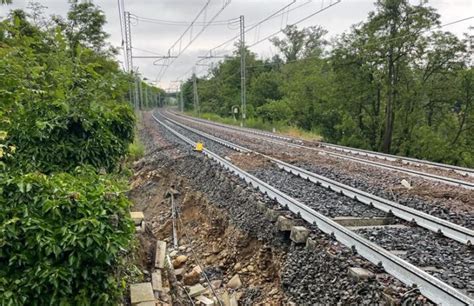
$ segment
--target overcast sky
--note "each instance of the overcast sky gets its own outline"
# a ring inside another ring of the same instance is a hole
[[[189,76],[196,61],[214,47],[238,34],[239,30],[238,22],[209,26],[168,69],[161,79],[159,86],[165,89],[173,85],[172,81],[180,77]],[[175,21],[191,22],[208,0],[125,0],[125,10],[139,17]],[[329,38],[348,30],[350,26],[365,20],[368,13],[374,9],[373,0],[342,0],[341,2],[299,24],[299,26],[320,25],[327,29]],[[170,47],[186,29],[186,25],[167,25],[138,21],[134,21],[132,28],[134,55],[153,55],[149,52],[166,55]],[[230,20],[244,14],[246,27],[249,27],[292,2],[288,0],[232,0],[222,13],[216,17],[216,21]],[[278,30],[284,25],[293,23],[330,4],[331,0],[297,0],[290,8],[301,7],[270,20],[246,34],[247,44],[251,44]],[[474,15],[474,0],[432,0],[427,3],[437,9],[443,24]],[[117,0],[94,1],[105,12],[108,22],[104,30],[110,34],[110,44],[120,47],[121,39]],[[153,59],[134,59],[134,66],[138,66],[141,73],[151,81],[156,81],[161,67],[153,65]],[[41,0],[42,4],[47,7],[45,15],[56,14],[66,16],[69,5],[67,0]],[[261,57],[265,58],[277,54],[276,50],[267,40],[250,48]],[[199,21],[209,20],[221,9],[225,0],[211,0],[207,9],[200,17]],[[444,28],[458,35],[468,32],[468,26],[474,26],[474,19]],[[10,8],[26,8],[29,0],[13,0],[14,5],[0,6],[0,16],[5,16]],[[230,44],[217,50],[221,54],[229,54],[234,46]],[[188,32],[182,42],[182,46],[188,45],[190,32]],[[197,66],[198,73],[203,74],[208,69],[204,66]],[[203,27],[195,27],[192,32],[193,37]],[[411,0],[413,4],[421,0]],[[118,59],[123,61],[122,54]]]

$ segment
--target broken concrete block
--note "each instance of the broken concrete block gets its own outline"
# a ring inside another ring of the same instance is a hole
[[[290,238],[292,241],[298,244],[302,244],[307,242],[306,241],[309,236],[310,231],[307,228],[303,226],[293,226],[291,229]]]
[[[159,291],[159,292],[163,291],[163,287],[161,271],[160,270],[156,270],[156,271],[152,273],[152,287],[154,291]]]
[[[313,250],[317,248],[318,243],[314,240],[310,238],[309,237],[306,241],[306,246],[305,244],[306,249],[311,250]]]
[[[283,216],[279,216],[277,219],[277,227],[279,231],[291,231],[291,229],[294,225],[294,220],[290,219],[287,218]]]
[[[166,249],[166,242],[164,241],[159,240],[156,242],[155,259],[155,268],[163,269],[165,265]]]
[[[357,267],[351,267],[348,269],[348,273],[349,275],[357,280],[365,280],[374,277],[374,274],[371,272],[363,268]]]
[[[190,287],[188,287],[189,291],[188,293],[190,297],[195,297],[204,293],[207,289],[200,284],[195,285]]]
[[[139,211],[137,212],[130,212],[130,215],[132,219],[133,220],[135,225],[140,225],[144,218],[144,216],[143,212]]]
[[[235,294],[232,294],[230,298],[229,305],[230,306],[238,306],[238,302],[237,298]]]
[[[156,301],[146,301],[148,302],[142,302],[135,305],[137,306],[155,306],[157,305]]]
[[[407,180],[403,179],[401,182],[401,185],[407,189],[409,189],[409,190],[413,188],[409,182]]]
[[[266,204],[260,201],[257,201],[256,206],[258,211],[262,213],[265,213],[267,209],[267,206],[265,205]]]
[[[265,217],[266,219],[271,222],[275,222],[277,219],[281,214],[281,212],[279,211],[268,208],[267,210],[266,208]]]
[[[132,306],[142,302],[154,301],[155,299],[151,283],[148,282],[146,283],[131,284],[130,287],[130,292]]]
[[[240,278],[238,274],[235,274],[229,281],[226,286],[232,289],[237,289],[241,287],[242,285],[241,279]]]
[[[196,297],[196,301],[200,302],[203,305],[209,306],[213,306],[214,305],[214,301],[202,295]]]

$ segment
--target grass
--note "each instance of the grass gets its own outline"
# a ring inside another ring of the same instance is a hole
[[[246,127],[251,128],[267,131],[274,132],[278,134],[299,138],[307,140],[314,140],[318,141],[323,138],[317,133],[313,131],[309,131],[301,129],[301,128],[289,125],[285,122],[264,122],[261,118],[257,118],[253,117],[246,120]],[[196,112],[186,112],[186,114],[190,116],[197,117],[215,122],[232,125],[240,126],[240,120],[235,120],[234,118],[226,117],[222,117],[216,114],[212,113],[201,113],[199,117]]]

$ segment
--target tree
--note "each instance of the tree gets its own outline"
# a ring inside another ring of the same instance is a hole
[[[102,10],[91,2],[86,1],[80,3],[76,0],[71,2],[71,7],[68,13],[68,20],[66,30],[67,36],[70,42],[72,50],[75,50],[78,44],[80,44],[97,52],[100,53],[104,52],[107,45],[106,40],[110,35],[103,31],[103,27],[106,22],[105,14]]]
[[[288,25],[282,32],[286,37],[282,39],[275,37],[269,40],[281,51],[285,57],[287,63],[302,58],[310,56],[320,56],[323,52],[323,48],[326,43],[327,42],[321,38],[328,32],[320,26],[312,26],[298,30],[297,25]]]

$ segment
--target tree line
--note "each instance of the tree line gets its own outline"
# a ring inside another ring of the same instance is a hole
[[[293,25],[283,29],[284,37],[270,40],[281,54],[269,59],[259,59],[256,54],[246,49],[248,102],[247,111],[249,117],[272,123],[282,123],[318,133],[328,142],[464,166],[474,166],[474,111],[473,106],[474,82],[472,38],[467,36],[460,38],[441,27],[440,16],[435,9],[424,3],[415,5],[406,0],[378,0],[365,21],[352,26],[350,30],[330,40],[326,39],[327,31],[318,25],[300,29]],[[231,107],[240,105],[240,54],[237,50],[233,55],[220,62],[204,77],[197,79],[201,112],[213,112],[223,116],[231,116]],[[189,79],[182,87],[186,110],[193,109],[193,80]]]

